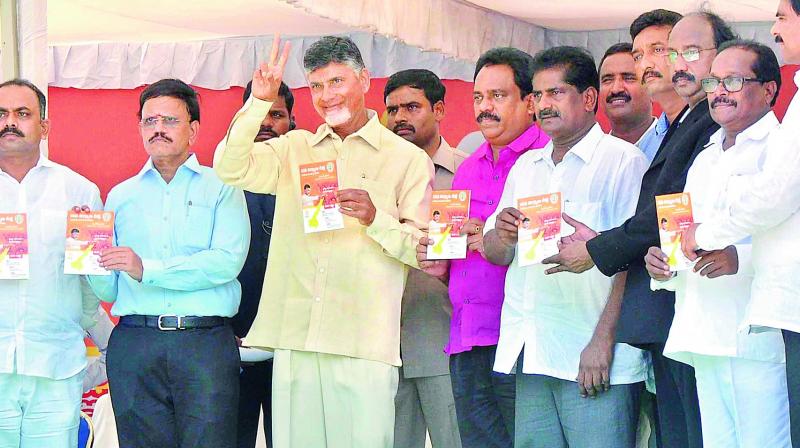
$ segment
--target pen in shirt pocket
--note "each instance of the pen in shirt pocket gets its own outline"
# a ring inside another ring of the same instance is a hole
[[[190,209],[191,209],[192,204],[193,204],[191,200],[190,199],[187,203],[186,213],[186,217],[188,218]]]

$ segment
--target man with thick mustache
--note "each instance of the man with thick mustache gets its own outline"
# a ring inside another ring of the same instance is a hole
[[[492,372],[499,334],[500,316],[503,300],[506,266],[496,266],[485,260],[483,252],[483,229],[485,220],[495,211],[509,172],[519,157],[528,152],[544,147],[550,139],[536,126],[532,95],[532,56],[515,48],[495,48],[484,53],[478,60],[475,71],[473,105],[475,117],[486,140],[458,169],[453,180],[453,189],[471,189],[470,219],[463,229],[468,235],[469,250],[466,260],[427,261],[427,245],[432,244],[431,239],[423,238],[417,248],[417,259],[425,272],[449,281],[449,294],[453,306],[449,342],[445,349],[450,356],[450,371],[462,444],[466,448],[513,447],[515,394],[514,376]]]
[[[674,293],[667,291],[651,292],[650,279],[644,264],[644,257],[650,247],[659,244],[658,226],[653,196],[682,191],[688,168],[696,155],[704,148],[710,136],[720,128],[711,118],[700,80],[707,76],[718,46],[736,36],[722,19],[710,12],[698,12],[683,17],[670,31],[667,53],[671,63],[670,76],[675,90],[688,104],[688,109],[672,123],[659,150],[644,177],[635,215],[620,226],[600,234],[577,222],[575,234],[566,238],[559,254],[544,261],[557,264],[547,272],[582,272],[596,265],[600,271],[609,276],[627,270],[628,274],[623,295],[608,301],[601,321],[615,326],[617,341],[628,343],[650,351],[656,382],[658,415],[662,447],[702,447],[702,435],[694,376],[692,368],[662,355],[674,313]]]
[[[790,103],[776,138],[770,141],[762,171],[748,179],[747,187],[726,210],[689,229],[683,242],[683,251],[691,258],[697,258],[696,249],[708,250],[724,248],[748,235],[752,235],[755,273],[750,307],[743,323],[752,331],[781,331],[785,342],[786,370],[793,446],[800,447],[800,306],[800,259],[797,248],[800,244],[797,230],[800,225],[800,141],[797,130],[800,125],[800,95],[795,94]],[[777,8],[776,21],[771,30],[788,64],[800,64],[800,0],[779,0]],[[800,85],[800,71],[794,77],[795,84]]]
[[[238,279],[242,288],[242,297],[237,314],[231,320],[233,329],[239,343],[249,330],[256,315],[264,283],[264,278],[268,256],[275,205],[275,196],[244,191],[251,228],[251,239],[247,257]],[[263,412],[263,426],[267,445],[272,446],[271,429],[271,384],[273,363],[271,359],[265,361],[242,364],[240,379],[239,409],[237,439],[239,448],[254,448],[256,443],[260,413]],[[259,142],[280,136],[295,128],[293,113],[294,97],[291,91],[285,83],[281,83],[277,100],[273,108],[262,122],[259,131],[254,140]],[[251,81],[246,86],[243,96],[244,103],[251,95]]]
[[[634,60],[631,54],[633,46],[629,43],[618,43],[610,47],[601,59],[598,70],[600,79],[599,102],[611,125],[610,134],[635,145],[643,151],[649,162],[653,160],[657,148],[652,145],[646,146],[639,146],[640,141],[657,129],[666,131],[666,127],[652,116],[652,103],[644,87],[636,73]]]
[[[655,288],[676,291],[675,314],[663,355],[694,367],[702,422],[704,445],[708,447],[789,447],[789,407],[787,397],[784,345],[779,332],[746,333],[740,330],[750,302],[753,266],[750,239],[746,238],[723,249],[732,256],[724,256],[719,252],[703,253],[692,270],[670,273],[666,255],[657,247],[651,247],[645,260]],[[684,191],[691,193],[693,218],[701,222],[717,214],[724,214],[731,202],[750,187],[749,179],[761,170],[770,138],[778,129],[778,119],[772,111],[781,83],[780,66],[774,53],[769,47],[755,42],[734,40],[723,44],[713,62],[710,75],[701,81],[708,98],[712,118],[722,127],[710,139],[708,148],[698,155],[689,170]]]
[[[27,279],[0,279],[0,414],[0,447],[69,448],[77,446],[83,373],[86,366],[85,329],[92,326],[99,301],[86,285],[85,276],[64,275],[64,255],[66,227],[66,213],[71,207],[85,205],[94,210],[102,209],[99,190],[93,183],[66,167],[48,160],[40,151],[40,143],[48,137],[51,122],[46,118],[46,99],[44,93],[29,80],[13,79],[0,84],[0,213],[10,214],[26,224],[29,261]],[[2,257],[16,255],[0,250]]]
[[[409,273],[402,300],[401,319],[401,357],[403,364],[400,370],[398,391],[395,401],[396,410],[395,421],[394,448],[424,448],[426,439],[426,430],[430,435],[432,446],[436,448],[457,448],[461,446],[447,355],[443,349],[447,342],[452,309],[446,285],[438,279],[413,268]],[[440,133],[440,123],[445,114],[445,86],[433,72],[423,69],[411,69],[392,74],[384,89],[387,117],[387,127],[397,134],[425,150],[435,165],[434,190],[448,190],[452,188],[453,175],[468,155],[449,146]],[[434,210],[434,222],[441,214]]]
[[[115,212],[114,234],[115,246],[103,251],[99,262],[113,275],[89,277],[93,288],[101,299],[113,303],[112,314],[121,317],[108,342],[107,371],[120,446],[138,448],[179,446],[235,448],[236,440],[240,361],[236,341],[229,319],[237,312],[242,290],[236,278],[242,267],[249,247],[250,227],[243,192],[223,184],[209,167],[202,167],[190,149],[198,137],[200,110],[195,90],[180,80],[166,78],[143,89],[139,101],[139,128],[148,160],[138,174],[114,187],[108,195],[106,210]]]

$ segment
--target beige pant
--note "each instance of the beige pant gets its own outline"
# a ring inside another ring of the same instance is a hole
[[[395,412],[394,401],[398,385],[398,368],[385,363],[329,354],[288,350],[275,350],[272,402],[274,448],[392,448]]]

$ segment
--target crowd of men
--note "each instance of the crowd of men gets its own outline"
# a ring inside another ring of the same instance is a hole
[[[17,79],[0,83],[0,213],[27,213],[30,280],[0,280],[0,447],[75,447],[86,358],[83,337],[96,320],[99,301],[113,302],[112,313],[120,318],[107,343],[107,370],[120,447],[253,447],[261,410],[270,447],[423,448],[428,434],[435,448],[535,447],[624,448],[642,445],[640,426],[650,426],[659,447],[800,447],[800,266],[796,227],[800,222],[800,138],[792,126],[800,123],[800,98],[793,98],[781,124],[772,110],[782,83],[779,61],[769,46],[739,38],[722,18],[708,10],[683,15],[662,9],[642,13],[630,26],[631,42],[612,45],[597,65],[585,48],[559,46],[530,55],[516,48],[495,48],[480,56],[474,74],[473,113],[485,141],[471,156],[449,146],[439,129],[446,111],[444,83],[428,69],[405,70],[392,75],[385,86],[386,123],[364,104],[371,77],[358,48],[348,38],[325,36],[305,50],[303,61],[314,110],[326,121],[314,132],[295,128],[292,94],[282,79],[290,48],[276,38],[269,59],[258,67],[210,167],[201,166],[191,149],[200,129],[200,110],[195,90],[179,80],[165,79],[148,86],[140,96],[138,114],[143,146],[149,157],[139,173],[111,189],[104,205],[95,184],[40,155],[39,145],[48,135],[44,94],[30,82]],[[112,276],[64,276],[65,211],[75,206],[115,212],[114,245],[99,260]],[[519,198],[559,192],[563,199],[563,224],[558,253],[531,267],[518,265]],[[471,190],[469,220],[461,227],[468,246],[466,259],[428,260],[428,225],[432,190]],[[304,233],[300,165],[336,160],[342,230]],[[682,252],[695,263],[688,271],[673,272],[660,245],[655,195],[690,192],[695,220],[681,241]],[[800,63],[800,0],[779,0],[773,33],[787,63]],[[241,363],[238,346],[274,351],[273,360]],[[606,135],[595,118],[600,106],[610,120]]]

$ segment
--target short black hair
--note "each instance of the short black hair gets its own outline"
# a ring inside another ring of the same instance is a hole
[[[643,13],[637,17],[630,26],[629,32],[632,40],[645,29],[655,26],[664,26],[673,27],[683,16],[676,12],[664,9],[657,9]]]
[[[432,106],[440,101],[444,102],[446,90],[445,86],[437,75],[431,71],[426,69],[410,69],[400,71],[390,76],[384,89],[384,101],[388,95],[399,88],[406,86],[417,89],[422,90],[426,98]]]
[[[162,79],[150,85],[142,91],[139,100],[139,107],[138,116],[141,120],[143,106],[147,100],[159,97],[171,97],[183,101],[186,106],[190,116],[190,121],[200,121],[200,111],[197,92],[187,84],[180,80],[176,79]]]
[[[476,64],[473,80],[474,81],[482,68],[489,65],[506,65],[510,67],[514,74],[514,80],[521,93],[521,98],[524,98],[532,92],[532,79],[533,73],[532,69],[533,59],[531,55],[519,49],[510,47],[497,47],[489,50],[482,54]]]
[[[540,51],[534,56],[533,63],[533,75],[544,70],[555,68],[561,68],[564,72],[563,78],[566,83],[575,86],[580,93],[591,87],[599,92],[599,75],[593,58],[589,51],[581,47],[567,46],[558,46]],[[596,101],[595,108],[595,113],[597,110],[599,101]]]
[[[311,44],[305,53],[303,60],[304,69],[308,74],[331,63],[340,63],[345,64],[357,71],[364,69],[365,65],[360,51],[354,42],[349,37],[333,36],[324,36]]]
[[[791,6],[795,13],[795,14],[800,15],[800,0],[790,0],[790,2]]]
[[[75,228],[71,229],[70,233],[72,233],[76,232],[80,233],[79,229],[78,228]]]
[[[294,103],[294,97],[292,92],[287,85],[282,81],[277,95],[283,98],[289,115],[291,115]],[[252,81],[249,81],[246,86],[243,95],[242,99],[243,103],[247,101],[251,94],[252,88]]]
[[[432,214],[434,215],[438,215],[442,214],[437,210],[434,210]]]
[[[771,102],[770,106],[774,106],[777,100],[781,85],[781,78],[780,65],[774,52],[770,47],[752,40],[736,39],[724,42],[718,49],[718,54],[727,49],[736,48],[750,51],[756,55],[756,59],[751,68],[757,78],[762,82],[768,82],[772,81],[776,82],[776,92]]]
[[[4,82],[0,84],[0,88],[11,86],[15,86],[26,87],[32,90],[36,95],[38,100],[40,111],[40,118],[45,120],[46,114],[46,98],[43,92],[34,84],[28,80],[20,78],[15,78]]]
[[[711,27],[713,32],[714,44],[717,49],[726,41],[737,39],[738,35],[733,30],[727,22],[718,15],[708,10],[701,10],[687,15],[686,17],[695,16],[701,17],[707,21]]]
[[[598,73],[605,59],[613,55],[622,53],[631,54],[632,52],[632,44],[627,42],[622,42],[613,45],[606,50],[599,63],[597,67]]]

